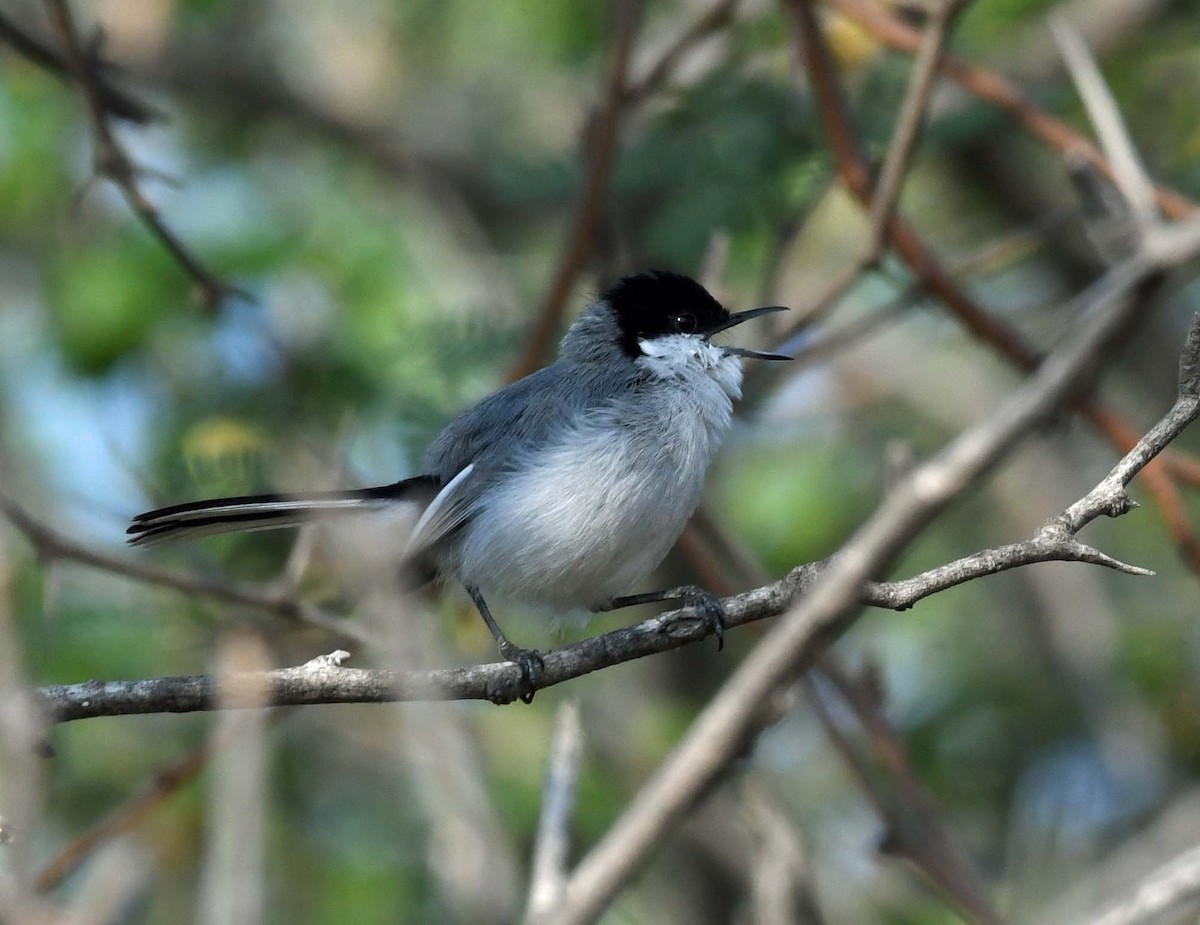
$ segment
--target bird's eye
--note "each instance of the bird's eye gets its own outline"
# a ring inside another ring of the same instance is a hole
[[[671,320],[672,325],[677,332],[685,334],[695,333],[697,321],[695,316],[690,313],[680,313],[673,316]]]

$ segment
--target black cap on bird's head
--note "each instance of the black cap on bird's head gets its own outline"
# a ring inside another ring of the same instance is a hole
[[[643,356],[638,342],[671,335],[697,335],[704,339],[761,315],[786,310],[785,306],[770,306],[732,314],[698,282],[682,274],[659,269],[623,278],[600,296],[611,308],[616,318],[620,334],[620,346],[631,357]],[[736,347],[722,347],[729,354],[763,359],[786,360],[791,357]]]

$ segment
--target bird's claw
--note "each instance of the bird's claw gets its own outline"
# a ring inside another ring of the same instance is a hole
[[[506,640],[498,644],[499,653],[505,659],[517,665],[521,673],[521,680],[517,694],[517,697],[527,704],[532,702],[537,688],[544,674],[544,661],[542,655],[536,650],[522,648]],[[511,697],[507,700],[497,700],[493,698],[494,702],[511,702]]]
[[[687,589],[682,599],[685,604],[695,609],[702,618],[706,626],[718,638],[718,651],[722,651],[724,646],[725,608],[720,598],[713,594],[697,586]]]

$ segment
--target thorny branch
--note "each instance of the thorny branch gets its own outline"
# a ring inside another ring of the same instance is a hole
[[[97,79],[94,64],[84,52],[76,31],[68,0],[46,0],[50,17],[62,46],[66,66],[75,82],[81,87],[86,99],[93,132],[95,174],[110,180],[118,187],[129,206],[178,263],[197,284],[203,305],[214,309],[226,297],[232,294],[248,299],[253,297],[223,281],[194,256],[162,218],[157,209],[146,196],[139,183],[139,170],[117,139],[109,122],[111,100]]]

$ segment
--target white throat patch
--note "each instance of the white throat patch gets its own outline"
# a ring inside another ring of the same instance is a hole
[[[649,369],[653,374],[661,378],[685,379],[703,374],[717,383],[730,397],[739,398],[742,376],[740,361],[736,357],[726,354],[723,349],[710,343],[700,335],[672,334],[653,338],[639,339],[638,344],[643,355],[635,360],[637,364]]]

